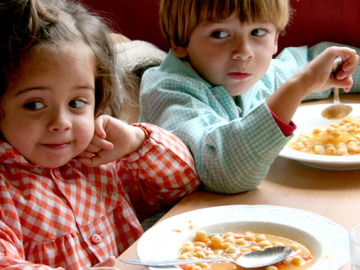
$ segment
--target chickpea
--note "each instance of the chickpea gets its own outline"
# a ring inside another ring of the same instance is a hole
[[[245,231],[244,238],[245,240],[252,241],[255,239],[255,234],[252,232],[247,231],[246,233]]]
[[[198,265],[196,265],[192,267],[192,270],[202,270],[202,267]]]
[[[205,242],[209,241],[208,235],[205,231],[201,230],[198,230],[195,235],[194,240],[195,241],[203,242],[207,243]]]
[[[235,242],[235,238],[233,236],[229,236],[225,238],[224,242],[236,243]]]
[[[268,266],[264,269],[267,270],[277,270],[279,269],[275,266]]]
[[[223,243],[221,248],[224,249],[224,250],[229,248],[233,246],[233,244],[229,242],[225,242]]]
[[[176,259],[181,260],[188,260],[189,258],[187,255],[183,254],[177,257],[179,258]]]
[[[239,238],[241,239],[237,239],[235,242],[236,245],[246,245],[249,243],[243,238]]]
[[[209,256],[213,256],[214,254],[213,250],[206,250],[204,251],[207,257]]]
[[[316,128],[313,130],[313,134],[320,134],[322,131],[322,129],[320,128]]]
[[[205,252],[201,251],[199,251],[195,253],[195,255],[197,258],[201,258],[204,259],[206,257]]]
[[[190,252],[194,251],[195,249],[196,248],[192,245],[184,245],[180,250],[181,253]]]
[[[259,246],[253,246],[252,248],[251,246],[251,251],[256,251],[261,249],[261,247]]]
[[[297,266],[301,265],[304,261],[300,256],[294,256],[291,260],[291,262],[292,264]]]
[[[297,143],[293,144],[293,147],[294,149],[299,151],[305,149],[306,147],[306,145],[302,142],[295,142]]]
[[[321,145],[314,145],[314,153],[316,154],[320,154],[320,155],[325,153],[325,148]]]
[[[256,242],[260,242],[266,240],[266,238],[264,234],[258,234],[260,235],[256,236],[255,240]]]
[[[266,247],[270,247],[273,245],[267,240],[263,240],[265,241],[262,241],[259,243],[260,247],[265,248]]]
[[[240,251],[240,249],[234,246],[230,246],[232,247],[228,247],[225,251],[225,253],[233,254],[235,253],[239,253]]]
[[[213,236],[212,236],[210,240],[211,242],[211,247],[215,249],[220,249],[222,248],[223,240],[221,236],[219,235],[215,235]]]
[[[209,268],[209,264],[207,263],[200,263],[196,265],[200,266],[203,270],[204,269]]]

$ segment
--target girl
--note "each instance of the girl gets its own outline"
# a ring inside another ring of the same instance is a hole
[[[113,62],[114,57],[109,30],[99,18],[91,14],[80,4],[64,0],[5,0],[0,3],[1,34],[2,38],[0,48],[1,61],[0,132],[0,269],[47,269],[56,267],[66,269],[85,269],[95,266],[112,266],[116,257],[140,236],[143,231],[139,222],[174,203],[182,197],[197,188],[199,184],[190,153],[181,141],[174,136],[154,126],[146,124],[128,125],[108,115],[102,115],[118,89]]]
[[[325,45],[309,50],[305,47],[284,51],[279,59],[271,59],[276,52],[279,35],[284,32],[290,16],[290,8],[287,0],[160,0],[160,19],[163,32],[171,46],[171,50],[160,66],[149,69],[143,75],[140,96],[140,121],[150,122],[173,132],[183,140],[193,154],[198,174],[207,190],[224,193],[238,193],[253,189],[261,183],[273,161],[291,137],[295,127],[291,119],[302,100],[310,94],[319,92],[335,86],[349,90],[353,82],[351,76],[358,64],[359,58],[355,50],[343,47],[331,47],[321,53]],[[342,70],[333,77],[332,70],[334,61],[339,55],[343,58]],[[307,65],[309,58],[314,58],[315,54],[321,54]]]

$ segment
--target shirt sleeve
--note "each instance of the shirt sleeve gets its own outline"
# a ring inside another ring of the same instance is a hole
[[[343,44],[334,43],[330,42],[321,42],[309,48],[308,46],[296,47],[292,47],[286,48],[272,61],[272,65],[270,69],[273,68],[276,76],[276,79],[274,85],[275,90],[283,83],[302,69],[311,61],[314,59],[326,49],[332,46],[347,46]],[[352,75],[353,79],[353,85],[349,93],[356,93],[360,92],[360,62],[359,65],[355,71]],[[321,99],[328,98],[332,92],[332,88],[325,91],[312,93],[304,99],[306,100]],[[360,48],[348,46],[356,50],[359,55],[360,53]],[[345,93],[342,89],[340,93]]]
[[[131,202],[140,221],[157,213],[171,206],[181,198],[198,188],[200,181],[195,169],[194,161],[190,152],[184,143],[177,137],[173,134],[158,127],[150,124],[141,123],[133,125],[140,127],[147,132],[147,138],[140,149],[121,160],[122,168],[121,177],[123,180],[124,189],[128,192]]]
[[[289,123],[287,123],[282,120],[269,108],[275,120],[282,132],[283,132],[284,136],[289,136],[295,131],[296,127],[296,126],[292,121]]]

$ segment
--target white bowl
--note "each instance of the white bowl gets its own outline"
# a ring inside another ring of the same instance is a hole
[[[348,239],[348,233],[344,228],[324,217],[305,210],[284,207],[267,205],[231,205],[227,206],[223,206],[200,209],[181,214],[167,219],[159,223],[144,233],[140,239],[137,246],[137,252],[140,259],[177,259],[180,248],[185,240],[191,240],[198,229],[202,229],[208,233],[242,232],[248,230],[259,233],[263,233],[272,234],[285,237],[296,241],[307,247],[315,257],[315,263],[308,269],[315,270],[334,270],[339,269],[349,260]]]

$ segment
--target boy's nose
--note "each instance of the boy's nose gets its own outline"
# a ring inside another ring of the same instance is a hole
[[[234,47],[232,53],[232,59],[237,60],[241,60],[246,61],[251,60],[254,56],[252,48],[250,44],[244,40],[238,40],[234,45]]]
[[[61,110],[58,110],[53,112],[49,120],[48,129],[50,131],[65,131],[70,129],[71,127],[71,123],[70,119],[67,114],[67,113]]]

